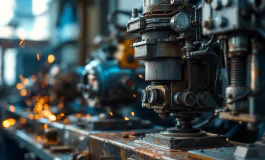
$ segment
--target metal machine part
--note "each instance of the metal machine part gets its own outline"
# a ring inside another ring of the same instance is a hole
[[[189,157],[193,157],[197,159],[209,159],[228,160],[236,160],[240,159],[245,160],[257,160],[264,159],[265,157],[264,150],[265,144],[263,143],[255,143],[257,144],[252,144],[242,145],[236,148],[234,147],[229,147],[219,148],[208,150],[210,149],[202,150],[193,150],[189,151]]]
[[[265,49],[263,43],[265,36],[264,14],[265,8],[265,1],[255,0],[216,0],[208,1],[206,0],[202,9],[203,13],[203,35],[212,35],[220,37],[220,40],[223,41],[224,47],[223,47],[226,66],[228,73],[229,85],[226,89],[226,100],[225,109],[219,113],[219,117],[223,119],[231,120],[248,123],[248,128],[252,130],[257,128],[258,123],[265,121],[265,111],[263,105],[265,101],[265,90],[264,92],[265,79],[264,72],[263,74],[265,58],[263,53]],[[197,150],[193,151],[190,151],[191,156],[196,157],[200,157],[199,159],[242,159],[264,159],[264,142],[259,141],[254,144],[242,145],[237,145],[231,148],[225,148],[227,154],[223,154],[224,150],[219,148],[217,151],[207,150],[201,152]]]
[[[143,69],[140,68],[136,69],[125,68],[121,68],[117,62],[113,60],[102,61],[98,60],[92,60],[85,68],[85,72],[83,73],[82,84],[82,92],[84,97],[88,103],[89,107],[104,108],[108,111],[107,112],[95,117],[90,118],[87,122],[86,127],[93,130],[120,130],[146,128],[152,128],[153,124],[149,121],[143,120],[139,118],[133,117],[130,118],[130,121],[124,119],[124,116],[119,112],[121,107],[137,105],[138,101],[138,94],[143,87],[145,83],[143,79]]]
[[[25,149],[30,151],[34,153],[39,159],[47,160],[59,158],[66,159],[78,158],[82,158],[86,157],[89,150],[88,146],[89,140],[89,135],[93,134],[102,133],[119,134],[124,133],[129,135],[133,133],[135,134],[140,133],[142,134],[156,132],[160,131],[163,128],[154,126],[150,123],[145,124],[138,120],[130,117],[130,120],[115,121],[115,119],[109,120],[112,124],[108,126],[107,130],[102,130],[105,125],[111,124],[105,121],[95,121],[98,123],[94,126],[91,126],[94,120],[93,116],[86,116],[86,118],[80,118],[78,122],[71,120],[68,115],[68,121],[59,121],[53,122],[48,119],[44,118],[36,119],[31,119],[29,115],[33,115],[33,112],[27,112],[22,108],[18,108],[15,112],[11,112],[17,122],[14,126],[8,128],[4,128],[4,132],[8,133],[9,136],[13,139]],[[23,125],[20,121],[21,118],[25,119]],[[128,123],[132,126],[129,128],[124,128],[129,126]],[[81,127],[80,123],[85,124]],[[100,125],[103,128],[99,128]]]
[[[51,91],[55,97],[55,98],[60,99],[64,99],[64,101],[70,102],[74,100],[80,96],[78,91],[77,91],[76,87],[79,82],[80,76],[76,71],[69,68],[56,65],[55,65],[50,69],[48,83],[50,85]]]
[[[196,137],[204,141],[202,137],[209,136],[198,129],[193,128],[191,122],[195,117],[200,117],[202,112],[209,112],[215,110],[217,98],[216,87],[218,79],[217,75],[217,71],[220,66],[218,55],[211,49],[212,45],[212,39],[207,43],[201,37],[200,17],[199,12],[201,5],[197,5],[197,1],[183,0],[185,1],[151,0],[144,0],[142,17],[137,17],[135,13],[137,9],[133,9],[133,16],[127,25],[127,32],[132,33],[139,33],[142,39],[132,45],[135,49],[135,55],[136,59],[145,61],[145,80],[152,83],[142,91],[142,106],[153,109],[158,113],[161,118],[172,116],[177,119],[178,123],[175,127],[170,128],[166,131],[159,134],[152,135],[152,139],[158,140],[149,140],[149,134],[144,141],[155,145],[159,145],[157,141],[166,141],[167,144],[171,143],[170,138],[175,137],[183,136],[188,139]],[[171,149],[176,149],[180,146],[172,144]],[[203,146],[197,145],[198,148]],[[224,136],[222,140],[225,141]]]
[[[88,105],[91,107],[110,107],[117,108],[123,105],[129,104],[136,103],[136,96],[135,96],[138,92],[139,86],[143,85],[144,81],[138,76],[142,74],[141,69],[131,70],[133,69],[124,69],[120,68],[116,61],[112,60],[107,61],[93,60],[86,66],[83,75],[82,82],[83,88],[82,86],[82,91],[83,95],[87,101]]]
[[[165,141],[161,141],[161,143],[159,147],[151,145],[144,143],[139,143],[145,136],[144,134],[134,133],[113,134],[105,133],[98,133],[100,134],[89,135],[89,159],[100,159],[119,160],[123,159],[134,160],[140,160],[144,159],[151,160],[163,159],[170,160],[176,160],[174,159],[183,160],[189,159],[192,160],[197,158],[188,157],[188,153],[184,148],[175,150],[169,150],[164,147],[163,143],[167,143]],[[184,143],[175,139],[171,141],[178,141],[180,148],[189,143],[193,143],[192,146],[195,146],[196,140],[192,141],[187,141]],[[219,136],[213,138],[208,140],[218,141]],[[171,145],[172,144],[168,144],[167,147]],[[199,141],[197,138],[197,143]],[[187,146],[191,146],[190,144]],[[214,147],[213,145],[210,147]],[[137,143],[134,142],[137,141]],[[188,148],[191,149],[193,148]]]
[[[220,117],[224,119],[240,121],[249,123],[248,127],[254,129],[258,123],[265,120],[265,111],[262,106],[265,101],[265,93],[263,89],[265,78],[262,72],[265,66],[263,65],[265,60],[263,52],[265,47],[261,44],[264,39],[265,26],[263,22],[264,20],[265,2],[257,0],[224,0],[222,1],[217,0],[205,1],[202,11],[203,11],[203,35],[215,35],[221,37],[227,37],[222,40],[226,46],[224,52],[224,56],[227,57],[226,64],[228,64],[226,68],[228,72],[229,85],[226,90],[226,111],[220,113]],[[211,27],[208,26],[211,22]]]

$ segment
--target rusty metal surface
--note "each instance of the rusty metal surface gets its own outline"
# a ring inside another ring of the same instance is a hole
[[[64,144],[70,146],[74,147],[76,150],[81,151],[88,151],[88,138],[89,134],[94,134],[100,132],[98,131],[89,131],[85,130],[73,125],[68,125],[65,127],[64,140]]]
[[[36,135],[27,133],[21,130],[15,130],[11,128],[4,130],[7,135],[16,141],[20,146],[25,148],[30,151],[36,154],[37,156],[38,157],[43,160],[55,160],[53,159],[60,160],[69,160],[71,157],[71,153],[59,153],[61,152],[52,153],[49,149],[45,149],[42,147],[43,139],[38,139],[38,137]]]
[[[138,138],[144,137],[144,133],[137,133],[134,132],[130,133],[121,134],[113,133],[102,133],[94,135],[90,135],[89,138],[89,158],[93,160],[128,160],[126,159],[135,160],[156,160],[154,159],[169,160],[178,159],[180,160],[185,159],[189,159],[187,152],[175,151],[164,150],[160,148],[157,147],[134,143],[137,137]]]
[[[253,116],[255,115],[244,114],[232,115],[231,113],[227,112],[220,112],[219,114],[219,118],[223,118],[224,119],[236,121],[249,122],[254,122],[252,123],[259,121],[265,121],[265,117],[260,115],[257,115]]]
[[[218,147],[231,146],[226,139],[226,137],[221,135],[217,135],[213,134],[205,133],[205,136],[183,137],[185,136],[179,137],[166,136],[160,133],[152,133],[150,134],[146,134],[145,138],[140,140],[136,140],[135,143],[150,145],[161,148],[175,150],[186,150],[198,148],[198,149],[207,148],[211,147],[212,148]]]
[[[245,158],[233,155],[236,149],[236,147],[223,147],[225,148],[220,148],[204,150],[195,150],[189,151],[189,157],[194,159],[201,160],[259,160],[264,159],[264,157],[262,158]],[[242,154],[244,154],[243,151]]]
[[[111,118],[113,119],[107,118],[101,118],[98,116],[92,116],[91,118],[87,120],[83,119],[85,122],[86,120],[86,128],[90,130],[100,130],[104,131],[123,130],[139,129],[144,128],[146,129],[154,127],[151,121],[145,120],[135,117],[130,118],[130,120],[126,121],[122,118],[116,118],[118,119]]]
[[[134,134],[140,133],[144,134],[149,133],[159,132],[165,129],[158,126],[154,126],[151,128],[146,128],[144,127],[141,129],[114,130],[102,131],[89,129],[86,121],[84,121],[85,126],[79,126],[78,123],[70,123],[52,122],[45,118],[35,119],[26,119],[30,122],[29,127],[34,129],[28,130],[24,127],[20,128],[14,128],[13,134],[7,133],[10,135],[20,143],[22,141],[26,141],[23,143],[30,143],[25,146],[29,147],[32,152],[38,152],[38,154],[45,154],[45,159],[49,159],[49,157],[54,157],[52,151],[64,153],[68,151],[71,153],[79,153],[88,152],[89,148],[89,135],[98,133],[103,132],[113,134],[125,134],[131,138],[135,138]],[[41,138],[43,140],[45,136],[45,129],[47,128],[51,129],[56,129],[58,132],[59,141],[55,144],[51,144],[45,145],[45,143],[36,141]],[[17,132],[24,133],[24,140],[22,140],[21,136],[16,134]],[[18,117],[28,117],[28,113],[23,114],[25,115],[18,114]],[[41,149],[45,146],[49,147],[49,152],[46,152],[47,149]],[[125,123],[130,123],[129,121]],[[38,150],[43,150],[42,152]],[[39,139],[35,138],[39,137]],[[74,149],[71,151],[69,150]],[[20,112],[23,113],[25,112]]]
[[[230,142],[235,145],[232,147],[226,147],[210,149],[193,150],[189,151],[188,152],[190,158],[204,160],[258,160],[265,159],[265,144],[261,141],[259,141],[252,144],[245,144],[234,142]]]
[[[237,159],[233,156],[234,150],[235,152],[235,147],[227,147],[223,148],[219,148],[203,150],[194,150],[187,152],[189,153],[189,157],[191,157],[195,159],[208,160],[235,160]],[[240,157],[239,159],[236,160],[240,160]]]

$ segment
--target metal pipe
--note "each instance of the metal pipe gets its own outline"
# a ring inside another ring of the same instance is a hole
[[[254,39],[252,39],[252,48],[251,63],[251,90],[254,91],[258,89],[259,87],[259,78],[258,80],[259,74],[259,64],[258,57],[257,53],[258,55],[256,44],[256,40]]]

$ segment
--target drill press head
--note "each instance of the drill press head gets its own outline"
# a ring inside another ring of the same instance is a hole
[[[132,33],[139,33],[142,40],[132,44],[135,49],[135,58],[145,61],[145,80],[152,83],[142,91],[142,106],[154,109],[162,118],[170,116],[176,117],[181,125],[176,125],[181,129],[186,127],[191,128],[190,124],[183,121],[190,121],[194,118],[200,116],[202,112],[212,111],[216,104],[215,90],[216,72],[218,62],[211,56],[195,57],[191,56],[193,52],[201,49],[201,45],[196,45],[202,41],[200,35],[199,12],[196,8],[196,1],[178,1],[158,0],[154,1],[150,0],[144,0],[142,17],[138,17],[136,13],[138,9],[133,9],[132,13],[133,17],[129,21],[127,25],[127,32]]]
[[[223,49],[224,53],[226,68],[228,75],[228,86],[226,89],[226,108],[219,115],[220,118],[248,123],[249,128],[254,129],[258,123],[265,120],[265,111],[263,105],[265,101],[265,93],[263,89],[265,84],[264,74],[260,70],[264,70],[264,59],[263,55],[264,47],[262,43],[265,37],[265,27],[264,23],[265,1],[255,0],[214,0],[205,2],[202,9],[202,17],[203,35],[213,35],[219,38],[224,45]]]
[[[82,92],[84,97],[87,101],[87,102],[90,107],[112,107],[117,108],[121,106],[135,103],[137,99],[137,94],[139,87],[143,80],[138,75],[142,73],[139,70],[125,69],[120,68],[116,61],[112,60],[103,62],[99,60],[93,60],[87,65],[86,65],[82,80],[83,88]]]

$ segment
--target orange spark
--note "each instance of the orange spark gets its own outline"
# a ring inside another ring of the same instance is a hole
[[[22,75],[19,75],[20,80],[23,82],[24,78]]]
[[[44,124],[44,129],[47,129],[48,127],[48,125],[46,124]]]
[[[37,136],[36,139],[39,143],[40,142],[42,141],[42,138],[39,136]]]
[[[40,117],[40,115],[39,114],[35,114],[34,119],[38,120]]]
[[[59,102],[58,107],[60,109],[62,109],[64,106],[65,105],[61,102]]]
[[[25,47],[24,39],[21,39],[20,43],[19,44],[20,47],[23,48]]]
[[[133,97],[136,98],[136,94],[133,94]]]
[[[40,58],[40,54],[36,54],[37,59],[39,62]]]
[[[29,114],[29,116],[28,116],[30,120],[33,120],[34,117],[33,114]]]
[[[27,94],[27,93],[26,89],[22,89],[20,93],[22,97],[23,96],[26,96]]]
[[[15,112],[15,107],[11,105],[9,108],[9,109],[11,112]]]
[[[130,119],[128,117],[124,117],[124,120],[127,121]]]
[[[91,115],[90,117],[90,114],[87,114],[86,117],[88,119],[90,119]]]
[[[21,83],[17,83],[16,88],[19,90],[23,89],[23,84]]]
[[[10,126],[10,125],[8,121],[6,120],[2,122],[2,126],[5,128],[11,127]]]
[[[68,118],[65,118],[64,121],[65,124],[68,124],[69,122]]]
[[[32,75],[31,78],[32,82],[36,82],[37,79],[36,75]]]
[[[24,85],[28,85],[28,79],[26,77],[23,81]]]
[[[48,120],[55,121],[56,121],[56,116],[55,116],[51,114],[51,116],[50,114],[48,118],[50,119]]]
[[[48,63],[53,63],[55,60],[55,56],[51,54],[49,55],[48,56]]]
[[[113,113],[111,112],[108,113],[112,116],[113,116]]]
[[[144,77],[140,74],[139,73],[139,78],[142,79]]]
[[[15,125],[16,121],[16,120],[12,118],[8,118],[10,119],[7,119],[2,122],[2,126],[5,128],[7,128],[11,126]]]
[[[82,114],[79,113],[77,114],[76,115],[77,118],[82,118]]]
[[[26,124],[26,119],[24,118],[20,118],[20,124]]]
[[[135,113],[133,112],[130,113],[132,114],[130,115],[135,116]]]

